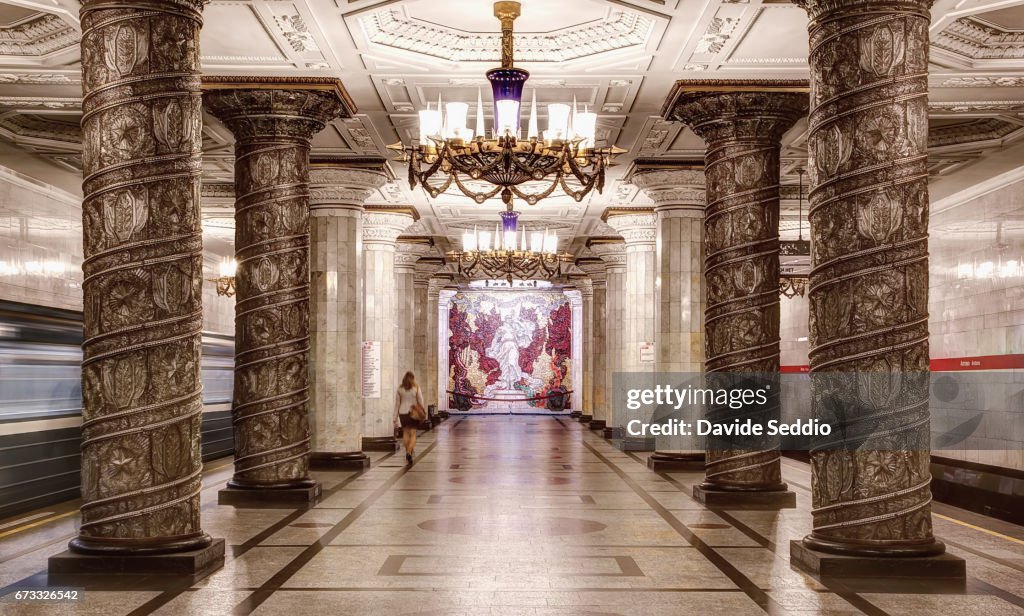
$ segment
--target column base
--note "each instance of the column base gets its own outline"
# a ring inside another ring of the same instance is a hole
[[[796,508],[796,493],[788,490],[783,483],[783,489],[774,491],[740,491],[718,490],[699,485],[693,487],[693,498],[709,508],[730,509],[765,510],[772,510]]]
[[[591,420],[588,425],[589,429],[593,431],[602,432],[605,430],[606,422],[605,420]]]
[[[937,579],[945,579],[966,580],[966,565],[964,559],[947,553],[919,556],[861,556],[833,554],[812,549],[801,540],[793,540],[790,544],[791,563],[803,570],[816,576],[824,578],[910,578],[922,580]]]
[[[582,415],[582,411],[573,411],[570,413],[570,417],[574,419],[579,419]]]
[[[607,427],[607,426],[602,429],[604,439],[609,440],[622,439],[622,429],[618,427]]]
[[[363,437],[362,442],[362,451],[393,452],[400,450],[400,442],[395,436],[387,436],[385,437]]]
[[[585,414],[582,414],[577,417],[577,420],[581,423],[588,423],[592,421],[594,416]]]
[[[315,501],[321,495],[321,485],[315,482],[307,487],[281,488],[252,488],[232,487],[229,482],[229,487],[223,489],[218,492],[218,505],[241,507],[256,507],[272,505],[299,505]]]
[[[347,471],[351,470],[360,471],[370,467],[370,460],[362,451],[355,452],[312,452],[310,459],[310,468],[316,470],[332,470]]]
[[[650,470],[657,472],[688,471],[704,471],[706,462],[705,454],[695,453],[682,453],[660,452],[655,451],[652,455],[648,457],[647,465]]]
[[[656,450],[656,439],[652,437],[648,438],[627,436],[622,437],[620,434],[619,447],[620,450],[625,451],[652,452]]]
[[[61,580],[82,575],[96,574],[105,576],[112,575],[136,575],[155,574],[188,577],[196,581],[206,577],[223,566],[225,555],[225,540],[217,537],[206,547],[191,551],[163,554],[126,555],[122,554],[79,554],[69,550],[50,557],[48,561],[48,579],[50,583],[62,583]]]

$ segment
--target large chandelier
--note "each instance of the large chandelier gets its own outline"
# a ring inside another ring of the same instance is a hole
[[[409,163],[409,187],[422,186],[434,199],[454,185],[465,195],[480,204],[499,194],[510,212],[514,196],[532,205],[549,196],[560,188],[579,203],[593,190],[602,193],[605,182],[605,171],[614,157],[626,151],[615,147],[598,148],[596,142],[597,114],[585,109],[580,113],[576,103],[548,105],[548,127],[542,135],[539,131],[535,91],[525,140],[521,131],[522,92],[530,73],[514,66],[513,23],[521,14],[521,3],[505,1],[494,3],[494,14],[502,23],[502,66],[488,71],[486,75],[492,86],[494,102],[494,126],[489,138],[486,134],[482,98],[478,93],[475,130],[468,127],[469,104],[452,102],[419,112],[419,142],[407,147],[400,143],[388,147],[403,152],[402,160]],[[521,189],[528,182],[548,182],[539,192]],[[468,184],[472,181],[489,183],[494,189],[476,190]]]
[[[574,262],[574,256],[567,254],[559,254],[557,234],[548,230],[536,231],[528,234],[525,226],[520,230],[518,224],[519,212],[505,211],[500,214],[503,221],[496,225],[493,235],[488,231],[475,230],[464,232],[462,240],[462,250],[449,253],[448,258],[457,263],[459,276],[470,278],[482,275],[492,278],[503,278],[513,287],[513,279],[526,280],[542,276],[549,279],[563,276],[563,264]]]

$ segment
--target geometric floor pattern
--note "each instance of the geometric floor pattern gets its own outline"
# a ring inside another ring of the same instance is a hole
[[[789,543],[810,531],[809,467],[785,459],[784,478],[797,494],[798,508],[776,512],[706,509],[689,496],[701,473],[656,474],[645,467],[645,455],[622,452],[568,418],[540,416],[475,416],[454,418],[419,439],[416,465],[406,468],[402,454],[374,454],[372,468],[360,473],[316,472],[325,492],[317,504],[297,509],[220,507],[215,494],[230,477],[230,459],[210,463],[204,476],[203,523],[208,534],[227,539],[226,567],[196,584],[172,585],[168,580],[96,581],[83,588],[81,602],[47,605],[0,602],[1,614],[150,615],[236,615],[627,616],[814,614],[1024,616],[1024,528],[935,503],[935,528],[952,553],[967,559],[967,585],[909,583],[892,580],[824,585],[789,566]],[[0,586],[45,586],[46,557],[63,551],[77,524],[74,502],[36,514],[42,522],[0,531]]]

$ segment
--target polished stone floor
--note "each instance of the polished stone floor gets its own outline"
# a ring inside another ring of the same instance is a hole
[[[216,506],[216,493],[230,475],[229,460],[214,462],[207,471],[203,496],[205,529],[228,543],[226,566],[198,584],[176,583],[173,579],[99,580],[85,583],[80,602],[45,605],[0,601],[0,614],[148,615],[209,614],[516,616],[674,616],[684,614],[954,614],[958,616],[1024,614],[1024,528],[936,504],[936,529],[954,554],[967,558],[969,578],[964,587],[887,580],[823,584],[789,567],[787,544],[810,530],[807,465],[786,460],[784,476],[798,495],[799,509],[780,512],[709,511],[689,497],[698,473],[657,474],[646,469],[642,456],[621,452],[566,418],[513,416],[455,417],[419,440],[416,465],[407,469],[401,455],[376,454],[372,468],[362,473],[317,473],[326,493],[316,506],[298,509],[240,509]],[[75,527],[73,502],[11,523],[0,520],[0,586],[44,587],[46,558],[63,550]]]

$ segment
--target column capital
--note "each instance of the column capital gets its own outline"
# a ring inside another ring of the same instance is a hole
[[[428,298],[435,300],[439,299],[442,289],[451,284],[453,278],[451,274],[445,272],[436,274],[428,280]]]
[[[600,288],[604,286],[606,282],[606,269],[607,265],[604,260],[599,257],[582,257],[577,259],[575,264],[588,275],[592,283],[592,287]]]
[[[577,277],[571,277],[571,284],[578,289],[585,300],[593,299],[594,284],[591,277],[579,276]]]
[[[674,161],[670,162],[637,160],[625,178],[639,188],[655,203],[655,212],[660,215],[664,212],[686,210],[694,210],[702,213],[706,202],[706,187],[703,161]]]
[[[343,162],[334,162],[312,161],[311,166],[310,209],[314,211],[321,209],[360,209],[373,193],[393,179],[393,174],[385,161],[381,158],[378,164],[354,166]]]
[[[335,118],[353,116],[357,109],[339,79],[312,77],[291,78],[285,77],[246,77],[204,76],[203,81],[204,99],[207,109],[227,126],[239,141],[257,141],[271,138],[301,140],[309,140]]]
[[[424,287],[428,286],[433,276],[445,266],[445,260],[441,257],[436,257],[426,256],[419,259],[415,265],[415,285],[419,287]]]
[[[398,239],[406,229],[415,221],[414,216],[410,213],[391,211],[367,210],[363,217],[363,240],[366,245],[387,246],[394,247]]]
[[[422,258],[430,254],[433,250],[432,242],[428,244],[416,240],[406,241],[405,238],[401,238],[396,241],[395,251],[395,270],[396,274],[414,274],[417,262]]]
[[[599,243],[594,243],[589,246],[590,250],[599,257],[606,264],[606,273],[612,273],[611,270],[615,270],[615,273],[620,273],[626,269],[626,246],[624,242],[616,242],[602,241]]]
[[[639,246],[654,246],[656,241],[657,217],[652,209],[622,209],[608,208],[603,217],[606,222],[622,235],[628,248]]]
[[[930,10],[935,0],[791,0],[793,4],[806,10],[811,20],[817,20],[823,16],[837,12],[854,11],[863,12],[866,8],[879,9],[885,9],[917,12],[922,16],[930,19]]]
[[[806,116],[809,106],[810,94],[809,82],[805,80],[679,80],[675,85],[663,109],[663,117],[685,123],[710,146],[742,140],[752,141],[778,142],[800,117]],[[740,169],[738,175],[751,170]]]

